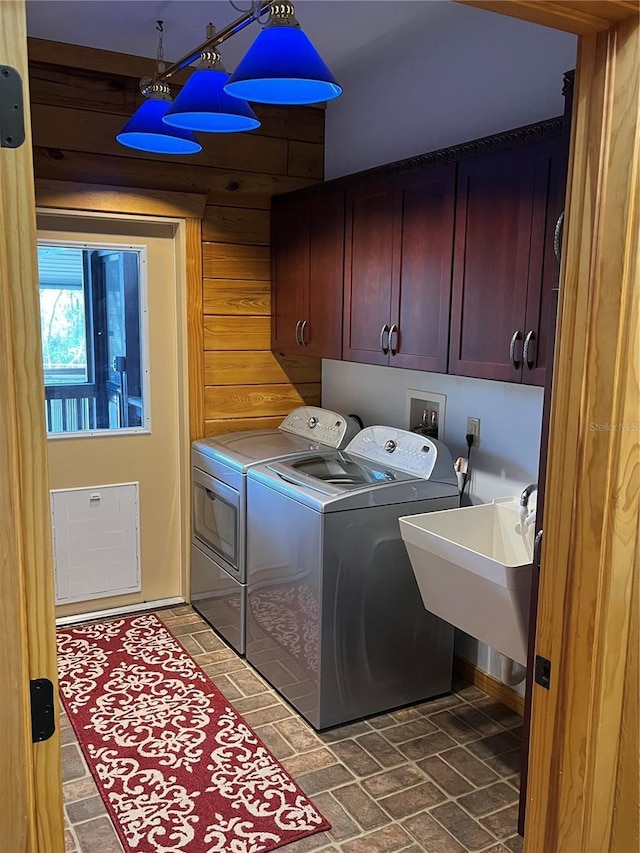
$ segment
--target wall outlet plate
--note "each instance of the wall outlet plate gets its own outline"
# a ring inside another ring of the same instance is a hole
[[[446,395],[435,392],[412,389],[407,389],[406,394],[407,395],[405,423],[408,430],[412,430],[421,423],[423,411],[428,410],[429,412],[436,411],[436,415],[438,426],[438,440],[445,442]]]
[[[480,418],[467,417],[467,435],[470,434],[474,435],[473,446],[477,447],[479,445],[480,431]]]

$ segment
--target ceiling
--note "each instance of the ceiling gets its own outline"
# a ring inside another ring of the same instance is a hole
[[[211,21],[219,30],[242,14],[227,0],[93,0],[87,3],[75,0],[27,0],[28,32],[30,36],[142,56],[155,57],[157,46],[156,20],[164,21],[164,40],[165,60],[174,62],[205,40],[205,25]],[[380,61],[380,51],[415,27],[428,27],[430,22],[446,13],[450,0],[295,0],[296,14],[301,25],[335,75],[355,62]],[[220,51],[230,72],[237,65],[258,32],[258,25],[254,23],[225,43]],[[236,6],[243,11],[249,8],[249,0],[236,0]]]

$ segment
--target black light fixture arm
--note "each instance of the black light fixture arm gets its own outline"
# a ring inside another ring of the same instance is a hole
[[[203,52],[219,45],[246,27],[276,4],[276,0],[257,0],[252,5],[251,9],[217,32],[211,37],[177,61],[156,75],[155,80],[157,82],[168,80],[178,72],[198,60]],[[151,82],[151,78],[143,78],[140,82],[140,88],[143,93],[148,90]]]

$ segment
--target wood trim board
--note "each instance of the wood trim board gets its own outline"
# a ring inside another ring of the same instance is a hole
[[[455,672],[480,689],[522,717],[524,711],[524,697],[511,688],[470,662],[460,657],[454,656],[453,668]]]
[[[0,833],[3,849],[28,853],[64,850],[56,653],[53,596],[53,575],[42,366],[39,331],[40,321],[33,172],[28,99],[25,3],[13,1],[0,4],[0,64],[18,70],[25,88],[25,142],[17,148],[0,148],[0,385],[0,539],[0,635],[4,649],[0,659],[0,682],[2,686],[2,748],[0,752]],[[56,731],[50,739],[32,743],[29,681],[38,678],[46,678],[53,684]]]
[[[142,216],[158,216],[202,219],[204,212],[207,198],[205,194],[178,192],[170,192],[159,190],[47,179],[38,178],[36,182],[36,198],[39,206],[91,212],[101,212],[127,214]]]

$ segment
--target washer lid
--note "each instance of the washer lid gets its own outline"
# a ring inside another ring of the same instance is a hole
[[[313,486],[318,491],[324,494],[333,495],[348,491],[384,484],[412,480],[416,476],[400,470],[359,459],[345,452],[333,454],[306,455],[287,463],[290,471],[302,474],[317,481]],[[304,484],[308,485],[309,481],[305,479]]]
[[[383,506],[421,500],[444,499],[458,501],[458,484],[436,482],[384,464],[358,457],[345,451],[321,451],[259,465],[251,468],[248,473],[248,478],[262,483],[320,512],[332,512],[374,506]],[[447,508],[444,504],[436,509]]]

